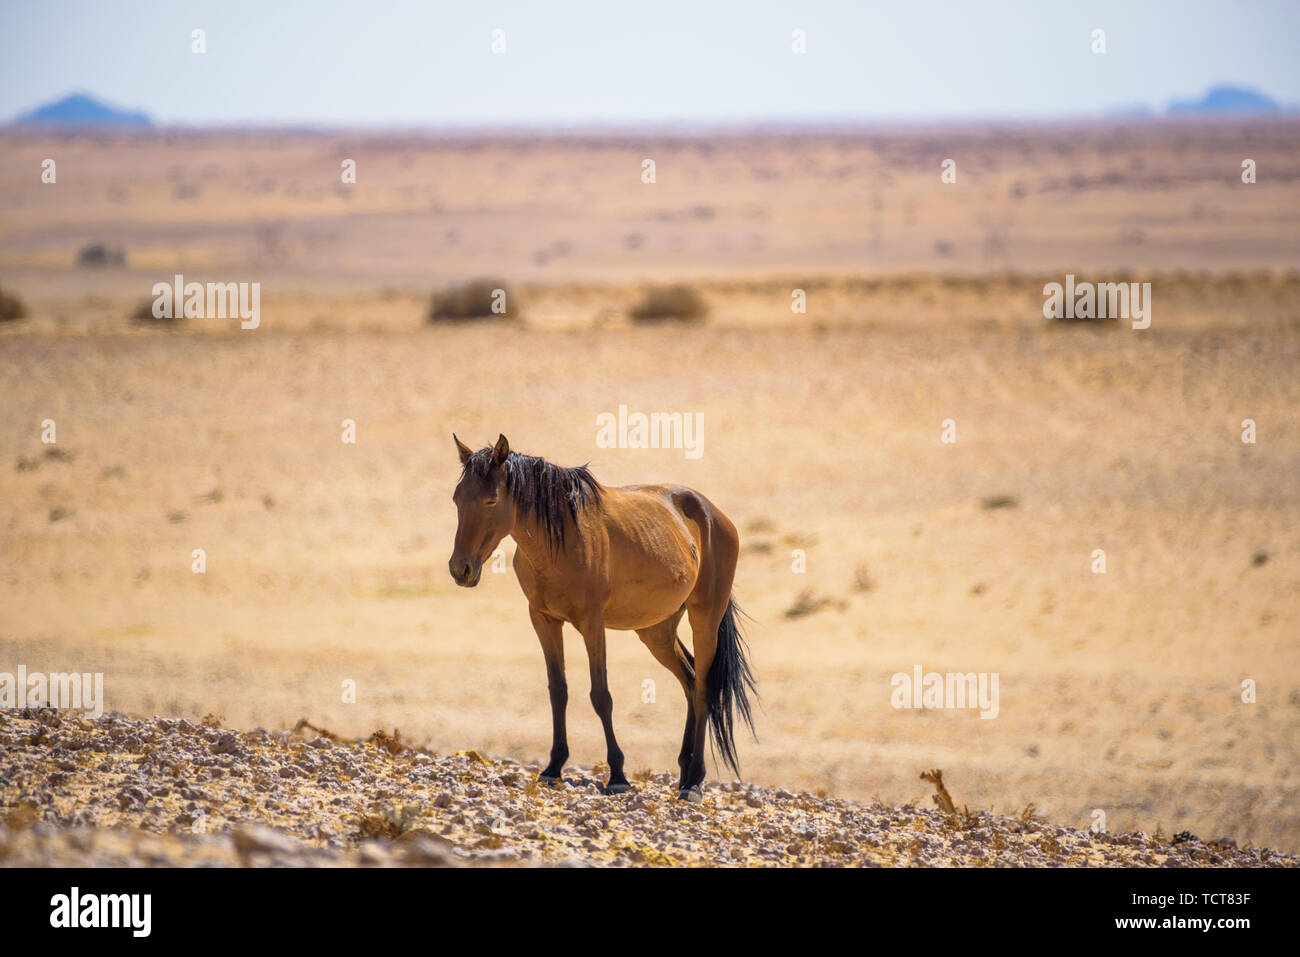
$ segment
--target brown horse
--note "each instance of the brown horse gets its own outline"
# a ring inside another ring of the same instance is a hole
[[[568,754],[565,719],[567,694],[562,637],[563,622],[571,623],[584,638],[590,666],[591,702],[603,725],[610,775],[604,793],[617,794],[630,788],[612,725],[612,702],[606,675],[606,628],[635,631],[657,660],[678,679],[687,697],[687,714],[679,760],[679,798],[702,801],[706,724],[724,761],[738,772],[733,733],[735,711],[753,731],[749,694],[755,687],[737,622],[739,611],[731,593],[739,548],[738,533],[731,521],[704,496],[688,488],[668,485],[604,487],[584,467],[562,468],[535,457],[512,452],[503,434],[494,446],[474,452],[454,436],[463,470],[453,495],[459,518],[449,570],[457,585],[474,587],[484,564],[507,534],[517,542],[514,570],[529,604],[529,614],[545,655],[553,723],[553,742],[549,763],[538,780],[557,785]],[[692,628],[693,654],[677,639],[676,628],[684,613]]]

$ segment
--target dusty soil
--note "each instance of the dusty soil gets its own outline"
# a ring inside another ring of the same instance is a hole
[[[199,720],[211,712],[233,728],[292,728],[300,717],[354,738],[384,727],[442,755],[468,747],[526,764],[548,753],[550,725],[542,657],[508,566],[467,593],[445,571],[455,525],[453,430],[476,444],[506,432],[515,448],[567,465],[588,462],[604,483],[682,482],[706,493],[742,530],[737,584],[762,697],[757,740],[739,742],[746,781],[889,806],[930,805],[920,769],[942,767],[960,804],[1009,815],[1033,802],[1046,820],[1084,829],[1102,813],[1111,832],[1194,833],[1300,852],[1300,310],[1300,123],[1213,123],[883,133],[839,138],[482,142],[282,135],[41,138],[5,133],[0,181],[0,285],[28,301],[30,317],[0,326],[0,671],[102,672],[108,710]],[[631,772],[673,770],[684,714],[682,695],[632,634],[611,632],[608,656],[615,726]],[[173,272],[195,280],[262,282],[261,328],[204,319],[161,330],[127,318]],[[1042,283],[1071,273],[1092,281],[1151,280],[1152,327],[1050,323],[1042,317]],[[914,669],[1000,675],[999,716],[891,706],[891,676]],[[445,328],[423,322],[433,287],[475,275],[503,276],[519,294],[521,321]],[[600,448],[596,417],[628,408],[704,415],[704,450]],[[647,281],[691,281],[711,310],[698,326],[634,327],[627,314]],[[570,744],[579,767],[605,757],[600,727],[587,702],[583,648],[569,630]],[[77,249],[92,241],[124,247],[124,268],[77,268]],[[341,157],[359,159],[356,190],[338,184]],[[659,160],[657,184],[638,179],[646,149]],[[46,155],[60,161],[55,186],[34,175]],[[1258,184],[1239,182],[1243,155],[1259,162]],[[958,183],[940,183],[939,162],[957,159]],[[793,289],[807,291],[807,314],[791,313]],[[340,442],[343,419],[356,422],[357,444]],[[43,420],[57,421],[57,444],[41,442]],[[1257,423],[1258,441],[1242,443],[1244,419]],[[956,443],[940,441],[945,418],[956,422]]]
[[[182,719],[132,719],[117,713],[90,720],[45,708],[0,713],[0,864],[8,866],[454,866],[472,864],[536,864],[582,866],[1245,866],[1299,866],[1300,858],[1264,849],[1240,849],[1231,841],[1207,843],[1192,835],[1105,834],[1058,826],[1039,820],[1031,807],[1019,816],[871,804],[734,782],[709,782],[703,804],[680,803],[669,775],[642,775],[626,795],[601,795],[598,769],[570,769],[559,788],[538,786],[536,767],[467,750],[443,757],[409,747],[381,731],[365,742],[349,742],[307,725],[289,732],[235,731]]]
[[[588,461],[603,482],[676,481],[701,489],[739,525],[743,549],[736,579],[760,684],[759,742],[741,741],[742,768],[752,782],[896,804],[928,799],[916,768],[938,766],[955,776],[969,804],[1009,813],[1032,801],[1057,822],[1086,828],[1100,809],[1112,829],[1222,834],[1266,846],[1300,850],[1300,642],[1300,428],[1294,298],[1275,299],[1268,286],[1219,295],[1211,285],[1195,306],[1171,311],[1149,331],[1054,329],[1039,315],[990,321],[957,310],[916,331],[901,325],[593,330],[423,329],[413,308],[406,329],[141,333],[121,319],[86,333],[55,333],[37,318],[0,331],[4,466],[0,471],[0,670],[103,672],[107,709],[198,718],[213,712],[235,727],[291,727],[300,716],[354,737],[384,726],[443,753],[467,746],[529,762],[548,753],[550,724],[542,658],[509,563],[471,592],[456,588],[445,571],[456,520],[450,497],[458,469],[450,432],[483,443],[506,431],[515,447],[568,465]],[[608,649],[616,728],[631,769],[673,770],[685,708],[680,693],[633,635],[611,632]],[[704,453],[596,447],[596,416],[619,406],[704,414]],[[965,710],[895,710],[890,676],[925,670],[999,673],[1001,708],[992,721]],[[599,724],[587,705],[584,649],[569,633],[570,738],[575,762],[604,759]],[[46,417],[58,421],[58,455],[39,441]],[[340,443],[342,419],[358,423],[357,445]],[[1240,422],[1259,422],[1259,442],[1242,444]],[[957,444],[941,444],[943,419],[957,421]],[[1107,550],[1106,574],[1091,573],[1095,548]],[[1256,701],[1242,701],[1243,680],[1257,682]],[[197,548],[206,552],[206,573],[192,572]]]
[[[141,289],[179,269],[200,279],[261,280],[268,291],[419,289],[480,274],[503,275],[513,283],[628,282],[665,277],[689,279],[904,272],[1148,268],[1246,271],[1300,266],[1300,166],[1296,151],[1300,121],[1278,120],[1159,121],[867,129],[853,132],[682,137],[661,133],[619,136],[436,137],[338,133],[160,131],[151,135],[0,133],[0,274],[29,298],[43,294],[52,279],[61,291],[101,295]],[[78,249],[96,241],[125,250],[125,269],[75,269]],[[38,177],[44,158],[57,160],[58,183],[42,184]],[[342,184],[339,164],[349,157],[357,163],[356,184]],[[1258,182],[1241,183],[1242,159],[1257,162]],[[956,162],[956,183],[940,181],[944,159]],[[655,183],[641,181],[644,159],[656,161]]]

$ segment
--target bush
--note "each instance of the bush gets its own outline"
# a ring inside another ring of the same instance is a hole
[[[96,268],[114,266],[124,266],[126,259],[125,252],[119,247],[111,247],[103,243],[91,243],[81,248],[78,253],[77,260],[79,266]]]
[[[707,314],[708,308],[702,297],[692,288],[682,284],[668,286],[658,286],[649,288],[640,302],[631,310],[630,317],[637,322],[681,321],[686,322],[700,321]]]
[[[519,316],[518,303],[513,293],[505,282],[500,280],[478,279],[436,292],[433,296],[427,320],[432,323],[465,321],[485,319],[513,319]]]
[[[181,318],[180,312],[173,308],[174,316],[161,318],[154,315],[153,309],[155,303],[155,299],[147,299],[142,301],[136,309],[128,317],[134,321],[148,323],[171,324],[179,322]]]
[[[7,321],[20,319],[26,317],[27,311],[25,304],[18,297],[0,289],[0,321]]]

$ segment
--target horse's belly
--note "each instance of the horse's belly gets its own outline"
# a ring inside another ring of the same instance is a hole
[[[604,608],[605,627],[621,630],[636,630],[657,624],[672,616],[684,605],[695,585],[695,575],[684,569],[680,575],[657,576],[616,584]]]
[[[701,556],[697,535],[673,503],[669,492],[651,487],[630,491],[617,515],[611,506],[607,515],[609,542],[608,565],[609,596],[604,605],[606,627],[623,630],[636,630],[656,625],[678,612],[694,590],[699,576]]]

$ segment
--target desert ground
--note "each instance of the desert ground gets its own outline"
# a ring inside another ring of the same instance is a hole
[[[1279,121],[537,138],[253,132],[83,136],[0,133],[0,287],[26,301],[28,317],[0,324],[0,671],[102,672],[107,711],[287,732],[301,720],[357,740],[383,729],[438,756],[469,750],[518,770],[546,757],[551,730],[543,660],[513,574],[486,570],[477,590],[458,589],[448,576],[459,466],[450,433],[478,446],[506,433],[514,449],[590,468],[603,483],[678,482],[701,490],[737,523],[743,542],[736,582],[759,684],[758,739],[739,742],[745,784],[915,810],[933,807],[922,771],[939,767],[959,809],[1014,818],[1028,805],[1056,827],[1174,835],[1300,852],[1300,160],[1300,123]],[[675,772],[685,702],[633,633],[609,633],[614,723],[631,772]],[[262,283],[261,325],[245,331],[236,320],[132,321],[154,284],[180,272],[189,280]],[[1151,282],[1151,325],[1045,320],[1042,285],[1065,278]],[[893,708],[890,676],[923,670],[999,675],[999,713]],[[619,409],[703,415],[703,451],[600,447],[596,417]],[[512,316],[482,323],[428,324],[431,291],[476,275],[510,283]],[[605,757],[580,640],[567,628],[571,762],[588,769]],[[704,322],[637,325],[627,314],[649,282],[689,282],[710,306]],[[30,737],[13,732],[0,747],[0,811],[32,806],[65,824],[69,813],[22,772]],[[93,242],[124,250],[122,266],[78,266],[78,250]],[[40,183],[45,157],[57,159],[58,183]],[[344,158],[357,159],[357,183],[339,182]],[[1242,159],[1257,161],[1258,183],[1241,183]],[[956,159],[957,183],[939,181],[943,159]],[[732,776],[710,766],[719,802]],[[806,291],[807,313],[791,313],[792,290]],[[642,159],[656,159],[656,183],[642,183]],[[175,817],[140,819],[166,831]]]
[[[714,785],[698,804],[678,801],[675,774],[637,773],[633,791],[602,795],[605,767],[572,767],[555,787],[538,784],[540,766],[465,750],[437,756],[379,730],[365,740],[348,740],[303,721],[286,731],[228,731],[213,721],[108,715],[89,720],[47,707],[0,711],[0,744],[8,757],[6,775],[21,782],[26,797],[6,807],[0,834],[0,866],[445,867],[466,866],[661,867],[698,866],[899,867],[1300,867],[1298,856],[1192,835],[1100,832],[1045,822],[1031,804],[1016,815],[955,808],[939,771],[926,774],[948,804],[927,808],[860,802],[737,781]]]

